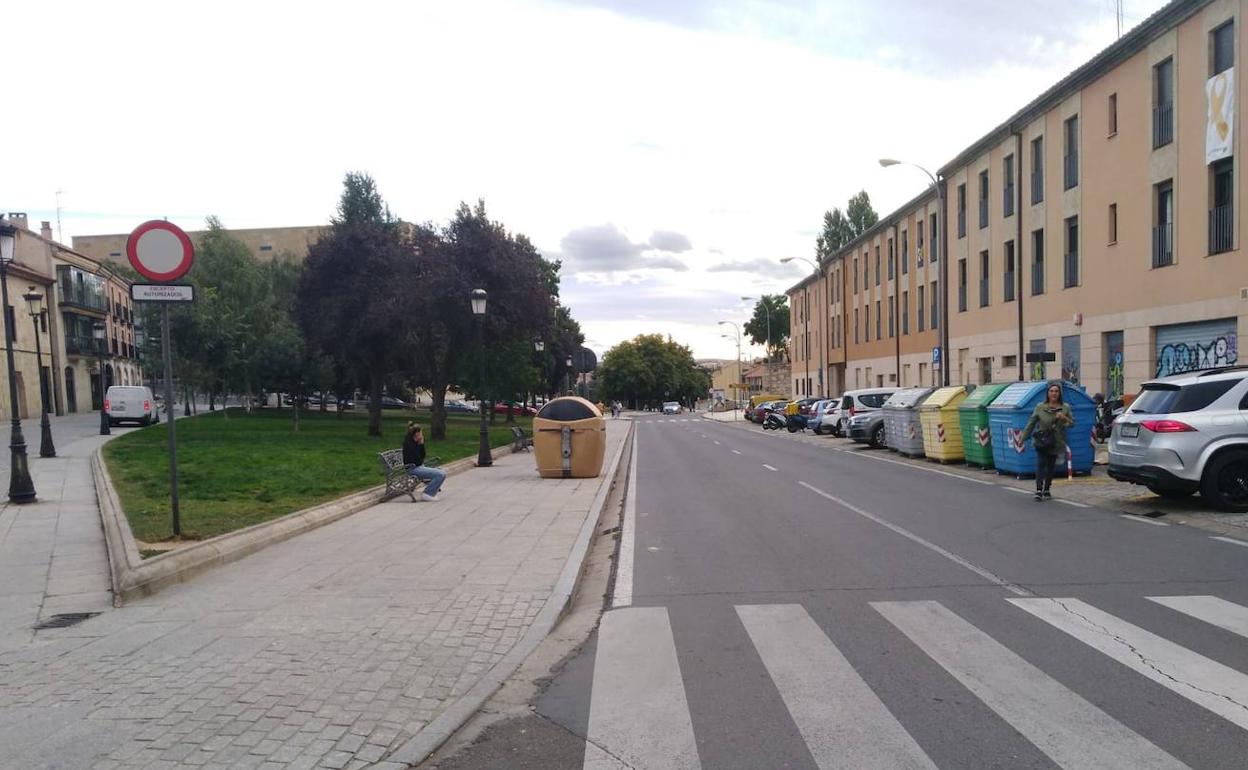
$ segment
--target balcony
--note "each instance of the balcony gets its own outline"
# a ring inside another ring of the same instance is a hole
[[[962,238],[966,236],[966,213],[964,209],[962,209],[957,212],[957,227],[958,237]]]
[[[989,282],[988,278],[981,278],[979,282],[979,307],[986,307],[990,305]]]
[[[958,286],[958,306],[959,312],[965,312],[967,309],[967,286],[964,284]]]
[[[1030,175],[1031,189],[1031,203],[1034,205],[1043,202],[1044,198],[1044,184],[1043,173],[1034,172]]]
[[[979,204],[979,225],[980,229],[988,227],[989,221],[989,210],[988,199],[984,198],[980,198],[978,202]]]
[[[1003,286],[1003,294],[1005,302],[1010,302],[1015,300],[1015,274],[1013,270],[1005,272]]]
[[[1173,243],[1173,223],[1164,223],[1153,228],[1152,247],[1152,267],[1157,268],[1174,264]]]
[[[98,344],[91,336],[66,335],[65,342],[66,352],[69,355],[88,356],[98,356]]]
[[[1156,105],[1153,109],[1153,148],[1156,149],[1169,144],[1173,141],[1174,124],[1173,117],[1173,105],[1170,101]]]
[[[87,290],[82,286],[58,284],[58,294],[60,304],[99,313],[108,314],[107,300],[100,294]]]
[[[1005,186],[1003,196],[1003,216],[1008,217],[1014,215],[1015,197],[1015,189],[1012,183]]]
[[[1064,255],[1064,288],[1070,288],[1078,286],[1079,282],[1079,264],[1078,253],[1069,253]]]
[[[1233,214],[1230,204],[1216,207],[1209,211],[1209,254],[1216,254],[1230,251],[1233,247]]]
[[[1031,293],[1033,296],[1045,294],[1045,271],[1043,261],[1035,261],[1032,265],[1031,275],[1032,285]]]
[[[1063,157],[1064,185],[1064,189],[1071,189],[1079,184],[1078,159],[1078,154],[1070,154]]]

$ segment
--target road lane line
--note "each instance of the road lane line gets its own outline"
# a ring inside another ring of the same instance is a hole
[[[736,605],[736,611],[818,767],[825,769],[847,767],[882,768],[936,768],[912,737],[801,606],[791,605]]]
[[[619,551],[612,602],[613,607],[626,607],[632,604],[636,530],[637,480],[638,432],[633,432],[629,472],[620,538]]]
[[[1248,547],[1248,542],[1232,538],[1221,536],[1211,536],[1211,539],[1246,547]]]
[[[716,445],[721,445],[721,442],[717,440],[715,440],[712,442]]]
[[[763,464],[763,467],[769,470],[774,472],[778,470],[778,469],[768,464]]]
[[[1002,485],[1002,488],[1009,491],[1025,495],[1032,495],[1035,493],[1030,491],[1023,489],[1016,488],[1011,486]]]
[[[733,453],[738,455],[742,454],[739,450],[733,449],[732,452]]]
[[[1082,503],[1064,499],[1054,498],[1050,498],[1052,501],[1069,506],[1083,508],[1089,508],[1092,506]]]
[[[1062,768],[1094,770],[1098,768],[1182,768],[1186,766],[936,601],[899,601],[895,602],[871,602],[871,606],[984,703]]]
[[[673,636],[666,607],[644,607],[608,611],[602,616],[595,659],[584,764],[585,769],[608,767],[613,758],[629,768],[671,768],[675,770],[698,770],[700,763]]]
[[[904,528],[819,489],[803,481],[798,481],[800,485],[823,497],[908,539],[954,562],[1018,596],[1030,597],[1035,595],[1027,589],[1012,583],[983,568]]]
[[[1166,523],[1130,514],[1119,514],[1120,517],[1130,521],[1147,524],[1155,526],[1170,526]]]
[[[868,459],[889,463],[905,467],[937,474],[982,485],[997,486],[994,482],[976,479],[950,472],[899,461],[880,456],[869,454],[864,450],[850,451],[850,454]]]
[[[1194,652],[1073,598],[1007,599],[1013,604],[1133,670],[1244,729],[1248,729],[1248,676],[1218,662]]]
[[[1248,637],[1248,608],[1213,596],[1151,596],[1145,598],[1169,608],[1244,637]]]

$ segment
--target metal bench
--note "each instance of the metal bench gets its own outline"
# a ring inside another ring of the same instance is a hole
[[[513,452],[523,451],[527,451],[531,449],[533,442],[532,437],[526,434],[522,428],[518,426],[512,426],[511,430],[513,434]]]
[[[423,485],[423,481],[409,474],[408,469],[412,467],[403,463],[403,449],[393,449],[377,453],[385,480],[386,487],[382,498],[383,502],[405,493],[411,498],[412,502],[416,502],[415,492]],[[436,467],[440,465],[440,458],[426,458],[423,466],[428,467]]]

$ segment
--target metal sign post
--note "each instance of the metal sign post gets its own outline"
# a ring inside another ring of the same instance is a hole
[[[162,304],[162,354],[164,366],[165,390],[165,401],[167,409],[168,449],[170,460],[170,471],[172,526],[173,536],[178,537],[181,533],[176,448],[176,432],[174,415],[170,333],[169,326],[169,304]]]

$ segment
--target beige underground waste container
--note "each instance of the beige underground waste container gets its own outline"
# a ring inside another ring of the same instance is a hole
[[[547,478],[589,478],[598,476],[601,472],[604,460],[606,439],[606,424],[601,413],[591,402],[579,397],[562,397],[551,400],[540,409],[533,421],[533,450],[539,474]]]

